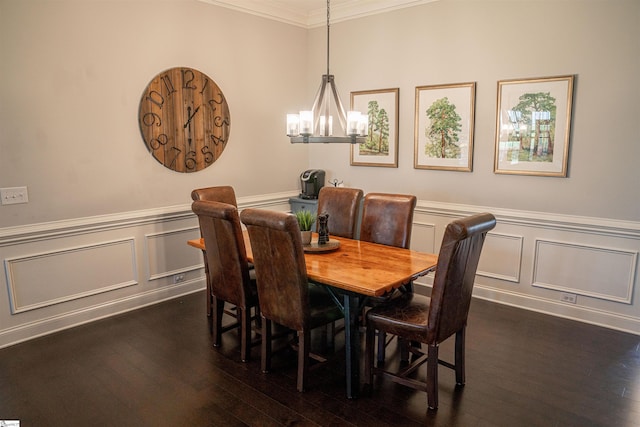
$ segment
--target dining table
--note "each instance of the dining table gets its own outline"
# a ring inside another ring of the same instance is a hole
[[[342,311],[345,319],[346,391],[348,398],[357,398],[360,387],[360,353],[361,347],[360,324],[360,314],[370,298],[382,298],[392,293],[395,289],[410,286],[414,280],[434,270],[437,263],[437,255],[423,252],[330,235],[328,245],[318,245],[318,235],[314,232],[311,245],[305,248],[305,259],[308,281],[324,286]],[[252,263],[253,257],[249,236],[245,229],[244,238],[248,261]],[[206,251],[203,238],[188,240],[188,245]]]

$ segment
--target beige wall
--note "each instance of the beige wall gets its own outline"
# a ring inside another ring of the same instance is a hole
[[[640,5],[637,0],[512,1],[443,0],[421,6],[332,25],[331,69],[343,98],[348,103],[350,91],[400,87],[399,168],[395,169],[350,166],[348,146],[311,146],[310,163],[312,167],[325,168],[330,179],[337,178],[367,191],[401,191],[416,194],[420,200],[425,200],[636,221],[640,220],[639,181],[640,135],[635,125],[640,118]],[[493,174],[497,80],[576,74],[573,125],[570,149],[568,178],[531,177]],[[413,168],[415,86],[466,82],[477,81],[474,166],[472,173],[419,170]],[[310,51],[324,51],[325,30],[321,28],[310,31]],[[324,55],[310,56],[310,74],[319,77],[325,65]]]
[[[191,0],[156,1],[0,0],[0,150],[0,187],[28,186],[29,204],[0,207],[0,228],[11,226],[169,206],[188,202],[191,189],[214,184],[233,184],[239,196],[269,193],[297,188],[299,171],[307,167],[306,147],[291,147],[284,135],[284,115],[287,108],[298,104],[306,87],[304,50],[307,37],[306,30]],[[137,119],[139,100],[146,85],[157,73],[174,66],[186,66],[198,69],[214,79],[223,91],[229,103],[232,123],[229,143],[220,159],[204,171],[193,174],[179,174],[164,168],[152,158],[142,142]]]
[[[327,169],[329,179],[338,178],[368,191],[399,191],[415,193],[418,199],[638,221],[640,212],[636,186],[639,176],[640,141],[634,124],[640,116],[640,55],[640,4],[636,1],[441,1],[332,25],[331,66],[344,102],[349,103],[349,91],[400,87],[399,168],[350,167],[348,145],[307,147],[289,144],[283,134],[284,114],[310,104],[325,67],[325,28],[306,30],[190,0],[164,1],[31,1],[0,0],[1,81],[0,187],[29,186],[29,204],[1,207],[0,227],[182,204],[193,187],[219,183],[232,183],[241,196],[295,190],[299,173],[309,166]],[[137,125],[137,108],[141,92],[152,77],[163,69],[183,65],[200,69],[216,80],[230,103],[232,121],[231,138],[223,155],[212,167],[195,174],[177,174],[158,165],[144,148]],[[497,80],[549,76],[561,74],[577,75],[568,179],[494,175],[493,164]],[[472,173],[417,170],[413,168],[414,89],[418,85],[477,81],[474,169]],[[544,54],[537,57],[531,47],[538,45]]]

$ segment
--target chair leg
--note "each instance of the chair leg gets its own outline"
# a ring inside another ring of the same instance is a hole
[[[262,372],[266,373],[270,371],[271,367],[271,361],[272,345],[271,341],[272,337],[272,324],[271,320],[267,319],[263,316],[260,318],[262,319],[261,356],[261,368]]]
[[[206,251],[202,250],[204,261],[205,274],[206,284],[206,293],[207,297],[206,302],[206,313],[208,318],[209,324],[209,332],[212,333],[213,328],[212,305],[213,297],[211,294],[211,290],[209,280],[209,273],[207,261]]]
[[[466,327],[464,327],[456,333],[455,340],[455,366],[456,384],[460,385],[464,385],[466,380],[465,375],[465,337]]]
[[[213,335],[213,329],[214,319],[212,311],[212,297],[209,293],[208,295],[207,302],[207,319],[209,330],[210,335]]]
[[[399,348],[400,352],[400,360],[401,364],[405,365],[409,363],[410,352],[409,350],[410,342],[405,339],[398,336],[397,340],[398,340],[397,344]]]
[[[254,318],[256,323],[256,327],[258,332],[262,329],[262,319],[259,305],[256,305],[254,308]]]
[[[379,331],[378,334],[378,351],[377,356],[378,364],[383,364],[385,360],[386,350],[386,333],[383,331]]]
[[[320,337],[320,347],[326,350],[329,343],[329,335],[331,332],[329,326],[330,325],[324,325],[323,327],[319,327]]]
[[[298,331],[298,361],[297,384],[297,390],[301,392],[305,391],[305,383],[307,375],[309,364],[310,338],[310,331]]]
[[[328,325],[328,330],[326,335],[327,345],[326,349],[327,348],[333,351],[335,348],[335,341],[336,329],[335,322],[336,321],[332,322]]]
[[[364,380],[364,384],[369,386],[369,391],[373,390],[372,389],[373,379],[373,366],[375,357],[374,352],[376,331],[373,327],[369,326],[366,329],[365,351]]]
[[[213,346],[218,348],[221,344],[222,326],[222,320],[224,312],[224,306],[225,302],[216,298],[212,296],[212,317],[211,315],[213,326],[212,334],[213,336]]]
[[[238,306],[238,320],[240,321],[241,345],[241,358],[242,362],[246,362],[250,359],[251,345],[251,308],[247,308],[243,309]]]
[[[427,372],[426,384],[428,405],[429,409],[437,409],[438,405],[438,350],[439,348],[437,344],[433,345],[431,343],[428,347]]]

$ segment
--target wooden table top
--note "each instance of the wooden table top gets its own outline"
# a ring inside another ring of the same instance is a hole
[[[437,255],[378,244],[357,240],[331,236],[331,240],[338,240],[340,245],[339,249],[330,252],[318,253],[305,253],[305,258],[308,276],[310,280],[367,296],[379,296],[433,270],[437,263]],[[190,246],[200,249],[205,250],[204,239],[201,238],[187,241]],[[253,260],[248,234],[245,230],[244,235],[248,261]],[[316,233],[313,239],[317,239]]]

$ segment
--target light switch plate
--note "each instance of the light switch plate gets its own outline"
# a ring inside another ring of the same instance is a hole
[[[7,188],[0,188],[0,201],[2,205],[18,204],[23,203],[28,203],[28,196],[27,187],[9,187]]]

